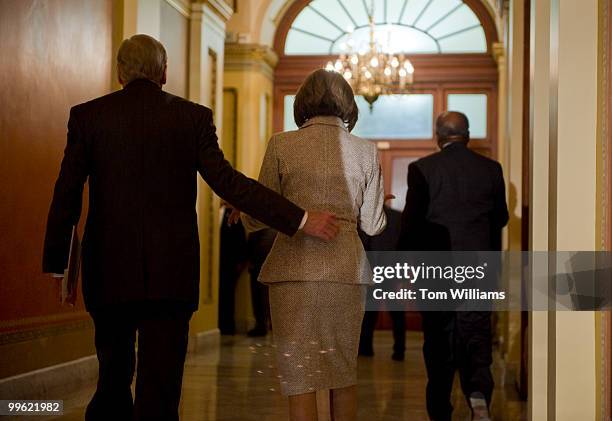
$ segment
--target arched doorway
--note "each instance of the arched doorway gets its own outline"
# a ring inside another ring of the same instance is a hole
[[[293,97],[304,78],[312,71],[335,59],[341,52],[350,30],[355,38],[367,36],[369,7],[374,3],[375,34],[396,53],[405,53],[415,67],[414,82],[408,94],[381,96],[370,111],[364,98],[357,97],[360,112],[360,120],[353,133],[377,143],[382,163],[386,191],[397,196],[390,206],[401,211],[405,203],[407,168],[409,163],[436,150],[433,139],[435,117],[443,111],[451,109],[465,112],[470,117],[472,138],[470,146],[486,156],[497,158],[498,84],[498,69],[493,54],[493,46],[498,40],[495,24],[485,5],[477,0],[297,0],[287,10],[279,22],[274,41],[274,49],[279,58],[274,77],[274,131],[296,129],[292,116]],[[419,327],[419,317],[411,313],[408,317],[408,327]],[[380,319],[381,327],[389,324],[387,316]]]

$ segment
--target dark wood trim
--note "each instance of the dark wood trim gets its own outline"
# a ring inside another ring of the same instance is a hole
[[[605,85],[606,90],[604,99],[606,108],[605,123],[606,130],[605,133],[606,138],[601,140],[606,143],[605,169],[606,177],[605,208],[606,212],[604,224],[604,245],[606,250],[612,251],[612,64],[610,61],[610,57],[612,46],[612,2],[609,0],[603,0],[603,8],[602,12],[606,14],[602,18],[604,28],[603,51],[605,59],[604,63],[604,76],[607,82]],[[604,375],[604,389],[603,393],[604,401],[604,413],[606,421],[612,420],[612,312],[608,311],[605,315],[604,320]]]
[[[498,78],[498,68],[491,54],[422,54],[407,56],[417,70],[414,75],[415,87],[422,83],[441,82],[496,82]],[[308,74],[316,69],[324,67],[327,62],[335,60],[338,56],[330,55],[310,55],[306,56],[281,56],[275,71],[275,81],[299,84]]]
[[[610,55],[612,52],[612,0],[603,0],[605,4],[604,10],[607,12],[605,18],[605,29],[606,35],[604,48],[606,53],[605,72],[607,82],[605,95],[606,107],[606,139],[602,140],[606,143],[606,168],[607,186],[605,203],[607,212],[606,217],[605,245],[607,250],[612,251],[612,65]]]
[[[524,23],[523,82],[523,105],[522,128],[522,167],[521,188],[522,192],[521,203],[521,250],[525,251],[529,250],[530,214],[530,192],[531,188],[530,159],[531,154],[530,145],[530,117],[531,110],[529,105],[531,101],[531,69],[531,0],[524,0]],[[521,347],[521,353],[519,365],[518,382],[517,386],[519,395],[523,400],[527,400],[528,396],[529,372],[528,364],[529,358],[529,345],[528,341],[529,321],[529,313],[524,311],[521,314],[521,335],[520,339]]]

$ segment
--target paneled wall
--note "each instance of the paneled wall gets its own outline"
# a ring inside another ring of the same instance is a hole
[[[94,354],[92,325],[80,299],[74,308],[60,306],[58,282],[41,273],[41,254],[47,214],[66,141],[66,127],[70,107],[120,88],[116,80],[114,59],[120,41],[137,33],[146,33],[160,39],[168,52],[168,82],[164,90],[214,108],[217,127],[221,132],[225,22],[233,12],[227,3],[214,0],[193,3],[187,0],[0,0],[0,198],[0,360],[0,379]],[[198,204],[202,251],[201,310],[193,318],[191,333],[195,336],[203,332],[215,332],[217,310],[218,200],[202,182]]]
[[[47,212],[66,141],[66,127],[70,106],[109,92],[111,84],[112,13],[110,0],[48,1],[23,0],[19,1],[1,0],[0,5],[0,44],[2,52],[0,61],[0,187],[0,317],[0,378],[20,372],[92,353],[91,328],[81,301],[73,309],[63,307],[59,304],[57,282],[42,274],[41,257]]]

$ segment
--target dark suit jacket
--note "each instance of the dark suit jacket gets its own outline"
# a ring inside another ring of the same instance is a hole
[[[366,251],[393,251],[397,250],[398,240],[399,242],[402,214],[402,213],[385,205],[384,210],[386,216],[387,224],[382,233],[374,236],[370,236],[366,234],[361,230],[358,230],[360,238]]]
[[[408,189],[405,208],[402,217],[402,226],[399,244],[399,250],[453,250],[484,251],[501,249],[501,231],[508,221],[508,212],[505,197],[505,189],[502,170],[500,164],[471,150],[461,143],[453,143],[440,151],[410,164],[408,170]]]
[[[197,171],[217,194],[236,207],[288,235],[294,235],[305,212],[279,195],[234,170],[224,157],[218,146],[211,110],[165,92],[149,80],[136,80],[121,90],[72,108],[68,125],[68,139],[48,218],[43,260],[43,272],[63,273],[67,260],[71,228],[79,220],[84,182],[89,181],[89,209],[83,241],[83,292],[87,309],[91,310],[119,303],[151,300],[182,301],[195,310],[198,306],[199,266],[199,246],[196,211]]]

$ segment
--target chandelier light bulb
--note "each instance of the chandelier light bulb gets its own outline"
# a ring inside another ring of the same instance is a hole
[[[337,45],[340,51],[336,59],[327,63],[324,69],[337,72],[350,84],[355,94],[364,96],[371,109],[374,102],[382,95],[401,94],[406,93],[413,81],[414,67],[401,50],[398,45],[392,45],[392,34],[395,24],[377,25],[374,21],[374,13],[373,6],[374,0],[370,0],[372,7],[368,13],[369,27],[359,27],[347,26],[345,36]],[[354,30],[369,29],[369,39],[354,38]]]
[[[410,61],[408,59],[405,63],[404,61],[404,67],[409,74],[413,74],[414,72],[414,68]]]

